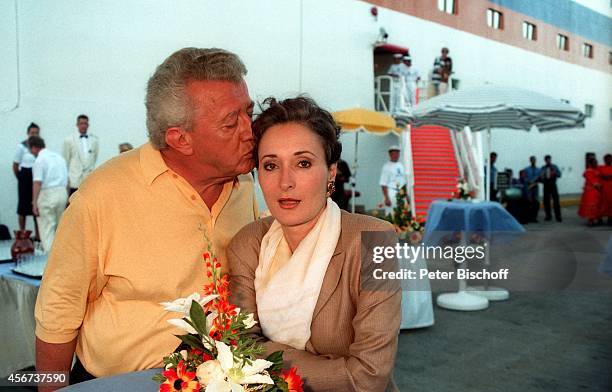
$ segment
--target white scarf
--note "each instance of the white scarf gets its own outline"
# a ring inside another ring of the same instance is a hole
[[[270,270],[281,241],[285,241],[281,225],[275,220],[268,231],[262,239],[259,258],[259,264],[256,270],[254,283],[259,321],[264,335],[272,341],[289,345],[297,349],[303,350],[311,334],[310,328],[314,311],[328,266],[337,244],[341,229],[341,213],[338,205],[328,197],[327,206],[314,227],[300,243],[288,261],[270,277]]]

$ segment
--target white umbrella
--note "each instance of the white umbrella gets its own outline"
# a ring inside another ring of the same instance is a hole
[[[579,110],[560,100],[531,91],[517,88],[492,85],[486,85],[478,87],[457,91],[437,96],[414,107],[410,120],[417,126],[424,125],[439,125],[458,131],[468,127],[473,131],[487,130],[488,151],[485,157],[487,175],[491,176],[491,170],[489,156],[491,149],[490,128],[504,128],[530,130],[535,126],[541,131],[583,127],[585,115]],[[457,304],[457,309],[467,309],[464,305],[477,303],[473,299],[469,299],[461,289],[461,284],[466,285],[464,280],[460,285],[460,291],[447,297]],[[508,294],[507,290],[485,286],[482,292],[491,299],[502,299],[507,298]],[[485,183],[486,200],[490,200],[490,178]]]
[[[490,128],[505,128],[531,130],[534,126],[541,131],[583,127],[585,115],[581,111],[562,101],[536,92],[517,88],[492,85],[485,85],[479,87],[456,91],[434,97],[415,106],[412,111],[411,120],[415,126],[426,125],[438,125],[459,131],[468,126],[473,131],[487,130],[488,153],[491,151]],[[490,200],[490,192],[489,179],[485,185],[486,199]],[[490,161],[487,153],[486,160],[488,177],[490,172]]]

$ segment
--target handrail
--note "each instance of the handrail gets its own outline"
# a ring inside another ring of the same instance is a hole
[[[386,96],[390,104],[391,96],[391,88],[393,81],[393,77],[386,75],[376,76],[374,80],[375,82],[375,107],[377,111],[390,112],[385,101]],[[383,89],[383,84],[387,85],[389,89]]]
[[[462,156],[458,145],[457,136],[454,131],[450,130],[449,130],[451,138],[451,142],[453,146],[453,152],[454,150],[455,157],[459,171],[459,174],[460,178],[465,179],[464,168]]]
[[[404,166],[406,170],[406,186],[410,202],[411,211],[416,212],[415,198],[414,191],[414,170],[412,153],[411,138],[411,132],[412,130],[410,125],[407,125],[405,129],[401,132],[402,143],[404,158]]]

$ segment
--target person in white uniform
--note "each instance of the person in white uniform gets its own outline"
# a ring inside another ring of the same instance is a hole
[[[63,156],[68,166],[69,178],[69,195],[77,190],[84,178],[92,172],[95,167],[99,150],[98,138],[94,135],[88,133],[89,124],[89,120],[86,115],[82,114],[77,117],[77,124],[78,132],[71,135],[64,140],[63,152]]]
[[[17,145],[16,152],[14,156],[12,169],[18,181],[18,205],[17,209],[19,228],[22,231],[26,229],[26,216],[33,215],[32,208],[32,167],[36,158],[30,152],[26,139]],[[32,122],[27,129],[27,136],[39,136],[40,132],[39,126]],[[40,239],[36,218],[33,218],[35,229],[35,239]]]
[[[57,153],[46,149],[44,140],[38,136],[33,136],[28,139],[28,144],[31,152],[36,158],[32,169],[33,175],[33,184],[32,209],[34,214],[37,218],[40,231],[41,242],[45,253],[50,250],[59,220],[66,206],[68,196],[67,192],[68,176],[67,164],[63,157]]]
[[[406,71],[406,67],[402,62],[402,58],[403,54],[394,54],[394,63],[388,68],[387,74],[393,77],[393,82],[391,87],[390,104],[389,110],[392,114],[406,109],[406,89],[404,76]]]
[[[417,105],[416,94],[417,96],[418,81],[421,79],[419,71],[412,65],[412,61],[411,56],[408,55],[403,57],[403,63],[406,67],[404,69],[404,77],[406,88],[406,97],[407,103],[410,107]]]
[[[400,150],[399,146],[395,145],[388,148],[390,160],[384,164],[382,169],[379,183],[382,189],[384,200],[385,210],[385,214],[389,214],[393,212],[393,209],[396,204],[396,196],[400,189],[407,184],[405,170],[399,159],[400,155]]]

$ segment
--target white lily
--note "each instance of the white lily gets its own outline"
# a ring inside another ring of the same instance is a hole
[[[235,366],[233,355],[229,346],[222,342],[216,341],[215,343],[218,354],[217,358],[223,372],[223,376],[218,376],[211,380],[206,387],[206,392],[245,392],[243,385],[250,384],[275,384],[269,375],[260,373],[273,364],[272,362],[261,359],[254,360],[251,365],[246,365],[241,368]]]
[[[169,323],[174,326],[179,328],[189,333],[190,334],[197,334],[197,331],[183,319],[169,319],[168,322]]]
[[[248,313],[246,320],[245,318],[244,322],[246,329],[250,329],[251,328],[256,324],[257,324],[257,321],[254,320],[254,316],[251,312],[249,315]]]
[[[168,311],[182,313],[184,317],[189,317],[190,310],[192,302],[195,301],[199,303],[202,307],[212,300],[218,297],[218,294],[213,294],[202,297],[197,292],[192,294],[185,298],[180,298],[175,300],[171,302],[162,302],[161,304],[167,312]]]
[[[210,329],[214,321],[218,315],[218,313],[213,311],[206,316],[206,320],[207,328],[210,332]],[[213,339],[205,336],[202,340],[203,345],[206,349],[211,350],[214,346],[209,342]]]

